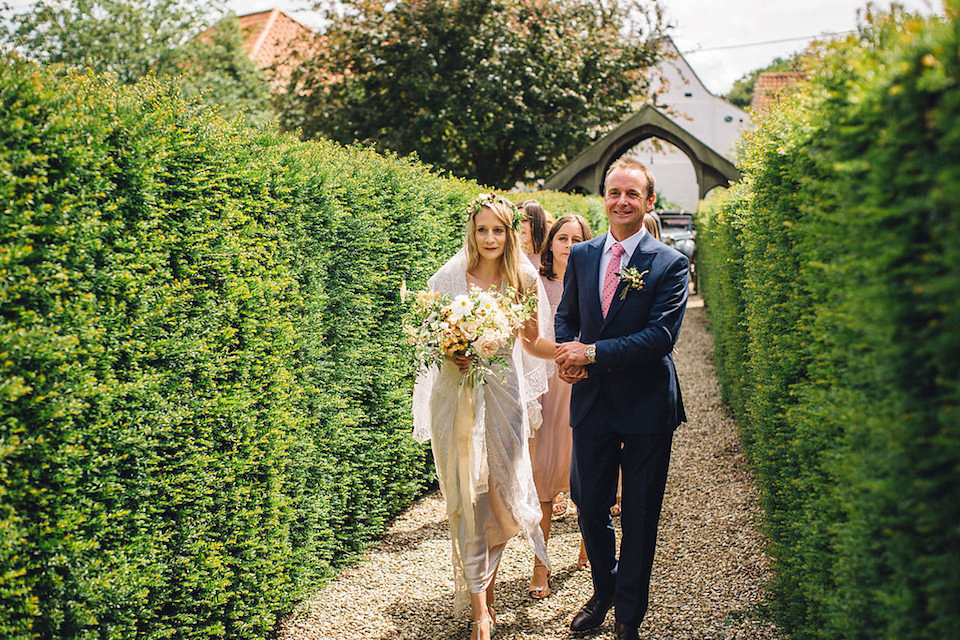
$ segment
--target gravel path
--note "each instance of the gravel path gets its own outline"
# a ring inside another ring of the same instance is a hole
[[[786,637],[758,615],[764,596],[761,584],[770,577],[762,539],[755,527],[759,515],[753,483],[732,421],[722,406],[710,358],[712,344],[701,299],[692,296],[675,355],[689,421],[676,432],[652,580],[650,608],[640,630],[640,638],[664,640],[781,640]],[[436,491],[419,500],[400,516],[359,565],[341,571],[336,579],[302,605],[278,630],[278,639],[467,639],[466,616],[456,619],[452,616],[452,579],[449,536],[441,497]],[[549,548],[555,571],[551,580],[552,594],[544,600],[534,601],[526,594],[533,556],[520,537],[507,544],[497,581],[497,640],[571,638],[568,625],[573,615],[592,593],[589,572],[575,569],[580,540],[572,508],[564,518],[554,520]],[[599,633],[588,637],[613,638],[612,613]]]

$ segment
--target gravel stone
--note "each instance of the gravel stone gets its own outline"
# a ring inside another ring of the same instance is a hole
[[[733,420],[722,404],[711,360],[713,345],[701,299],[692,295],[675,354],[688,420],[676,431],[651,585],[651,604],[640,630],[640,637],[649,640],[781,640],[787,637],[760,614],[765,598],[764,585],[771,577],[764,539],[757,530],[760,514],[754,483]],[[450,540],[441,495],[434,491],[416,502],[399,517],[360,563],[343,570],[324,588],[301,604],[276,630],[279,640],[424,639],[466,639],[469,614],[454,619]],[[496,639],[503,640],[570,638],[569,620],[593,592],[589,572],[576,570],[580,539],[572,504],[566,515],[553,521],[549,550],[554,567],[549,598],[534,601],[527,592],[533,562],[532,553],[520,536],[508,542],[497,578]],[[613,638],[612,612],[601,630],[587,638]]]

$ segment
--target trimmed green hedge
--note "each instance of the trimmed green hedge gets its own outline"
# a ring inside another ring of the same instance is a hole
[[[587,221],[595,235],[606,231],[608,224],[602,198],[595,195],[590,196],[570,194],[554,191],[538,191],[529,193],[513,193],[508,195],[516,202],[526,199],[537,199],[556,219],[567,214],[579,214]]]
[[[415,290],[461,244],[464,206],[480,190],[475,184],[441,178],[415,162],[246,128],[176,96],[166,84],[148,80],[132,88],[87,74],[43,69],[9,56],[0,62],[0,367],[0,634],[5,638],[264,638],[281,615],[361,551],[433,478],[428,452],[409,437],[412,364],[402,339],[401,283]]]
[[[748,209],[747,192],[734,186],[721,201],[713,198],[702,203],[697,215],[698,243],[697,269],[699,273],[700,291],[706,306],[710,309],[709,318],[714,339],[716,373],[724,401],[744,424],[748,380],[745,371],[747,342],[741,322],[744,317],[744,259],[741,249],[741,220],[737,213]]]
[[[417,495],[429,476],[423,450],[410,440],[397,308],[401,280],[420,281],[459,235],[449,217],[473,190],[456,189],[408,163],[241,129],[171,95],[164,85],[147,82],[131,90],[90,76],[60,76],[8,59],[0,70],[3,111],[2,315],[3,415],[0,456],[3,537],[0,629],[5,637],[263,637],[284,609],[382,530],[384,522]]]
[[[773,112],[760,116],[758,129],[745,141],[742,167],[746,177],[700,218],[702,290],[717,339],[716,363],[726,397],[737,414],[760,487],[776,577],[772,583],[774,616],[793,638],[954,638],[960,626],[960,482],[960,222],[960,22],[957,2],[950,1],[947,20],[921,19],[902,13],[874,15],[858,37],[827,47],[803,89]]]

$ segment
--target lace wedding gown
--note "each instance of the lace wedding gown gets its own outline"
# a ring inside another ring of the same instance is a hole
[[[420,443],[430,439],[441,490],[445,498],[451,533],[457,612],[463,611],[468,602],[467,592],[480,593],[490,585],[506,542],[521,531],[538,557],[548,565],[546,547],[539,525],[541,514],[529,457],[528,439],[541,420],[538,398],[545,390],[552,363],[529,356],[516,339],[513,344],[501,350],[508,366],[494,365],[494,375],[486,375],[486,383],[472,387],[461,383],[464,377],[451,362],[419,372],[414,392],[414,437]],[[466,259],[462,249],[428,280],[430,290],[458,295],[467,292]],[[521,273],[526,285],[539,287],[538,317],[542,336],[553,338],[546,296],[532,265],[525,261]],[[457,412],[472,409],[472,422],[464,433],[454,428]]]

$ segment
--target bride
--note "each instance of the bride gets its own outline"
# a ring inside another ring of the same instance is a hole
[[[427,281],[431,291],[460,295],[475,287],[483,290],[516,291],[518,296],[538,295],[538,310],[517,332],[519,338],[500,352],[508,366],[493,364],[493,375],[486,375],[486,382],[472,387],[460,384],[470,364],[466,355],[447,359],[441,366],[420,371],[414,391],[414,437],[420,442],[431,441],[440,487],[445,498],[452,537],[456,611],[464,609],[468,595],[473,620],[471,639],[488,640],[495,624],[494,583],[501,556],[507,541],[521,531],[540,560],[547,564],[546,546],[539,525],[541,514],[528,451],[528,438],[541,421],[538,397],[545,392],[556,348],[543,286],[529,260],[522,256],[519,244],[520,217],[516,207],[500,195],[484,193],[469,206],[464,247]],[[466,438],[456,436],[453,427],[456,414],[465,404],[473,406],[472,433]],[[463,481],[473,485],[464,491]]]

